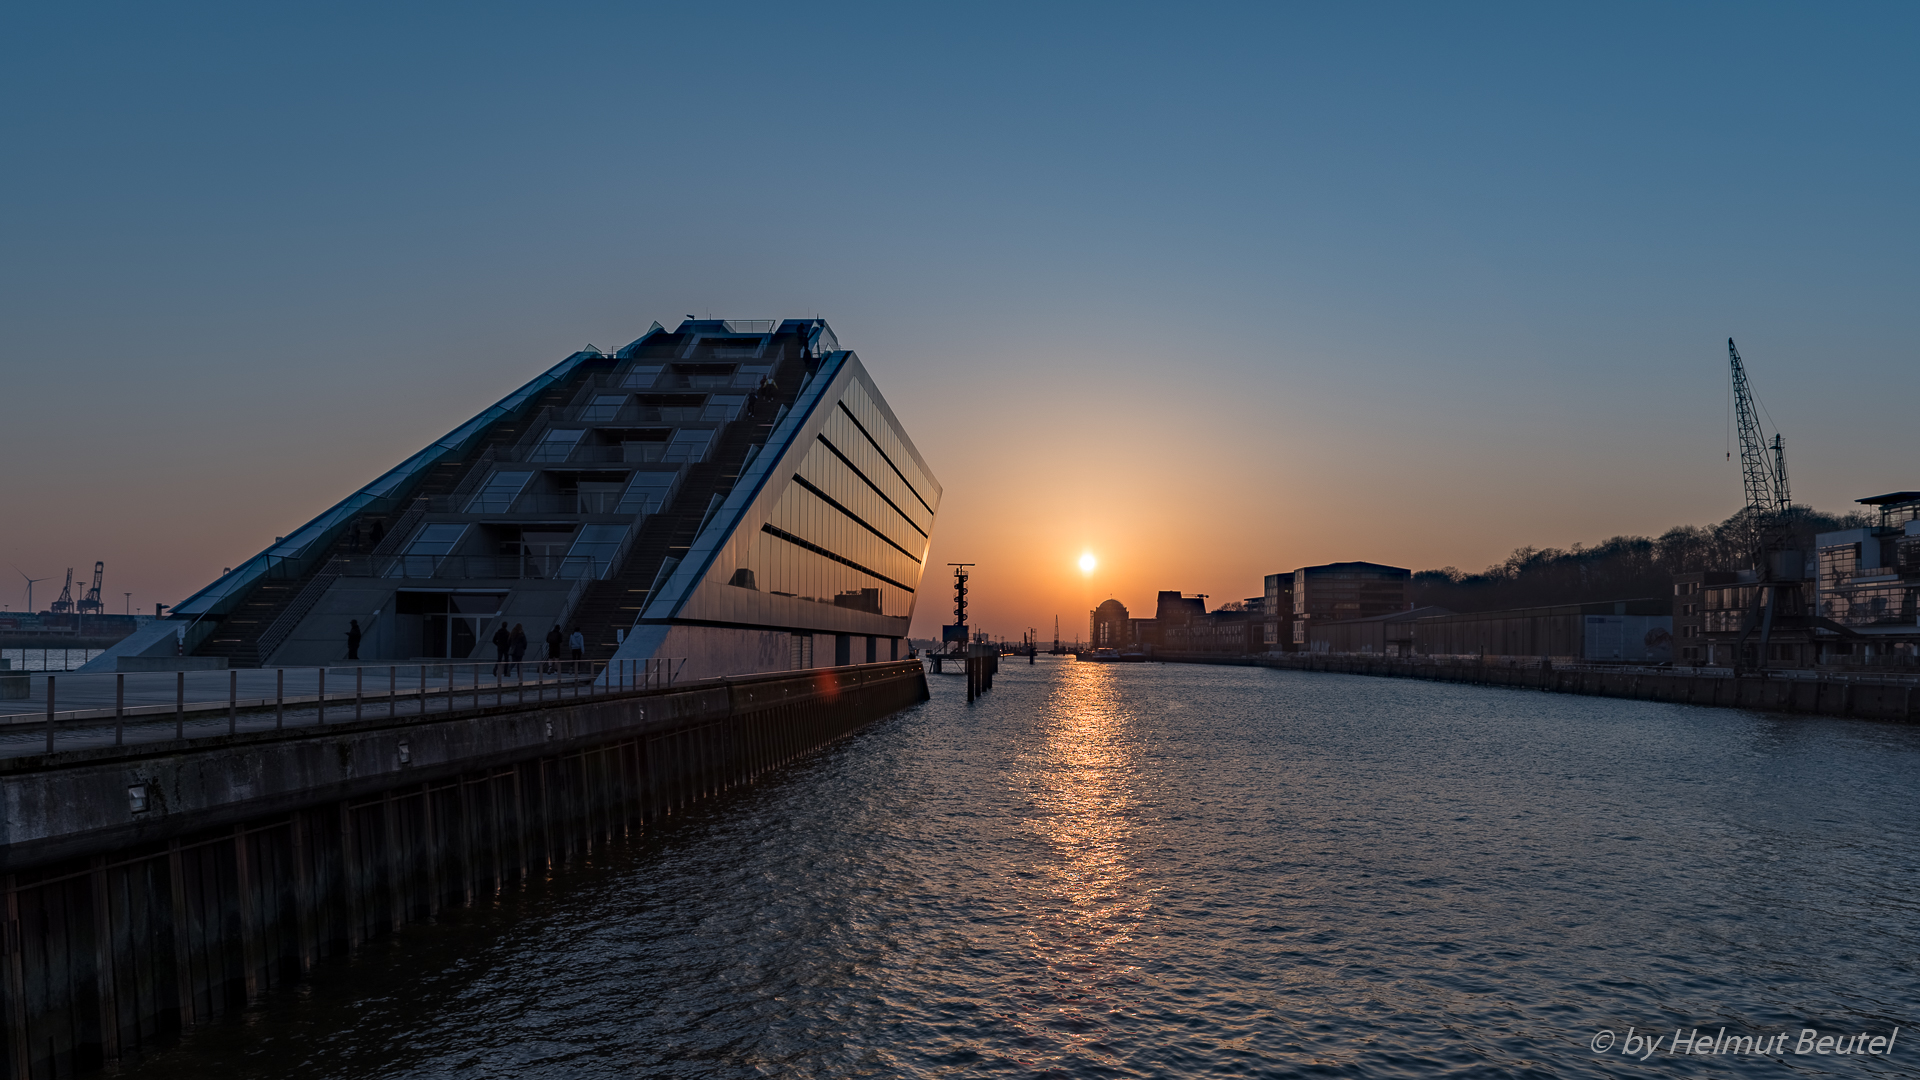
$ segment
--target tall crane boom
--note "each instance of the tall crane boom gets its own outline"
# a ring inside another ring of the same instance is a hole
[[[1740,440],[1743,481],[1747,505],[1759,523],[1787,510],[1789,503],[1785,470],[1783,440],[1776,433],[1769,458],[1768,445],[1763,437],[1744,365],[1733,340],[1729,337],[1728,344],[1735,409]]]
[[[57,614],[70,614],[74,612],[74,602],[72,598],[72,584],[73,572],[72,568],[68,568],[66,574],[65,585],[58,599],[50,605],[50,612]]]
[[[96,561],[93,574],[92,584],[82,599],[76,602],[76,610],[82,613],[91,612],[97,614],[104,612],[101,594],[103,579],[104,561]]]

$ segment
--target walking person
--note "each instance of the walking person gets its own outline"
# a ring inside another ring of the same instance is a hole
[[[512,677],[518,679],[522,677],[522,665],[529,643],[523,625],[516,623],[513,628],[510,641],[512,668]]]
[[[358,651],[363,635],[357,620],[350,620],[350,625],[347,631],[347,660],[359,660]]]
[[[491,640],[495,647],[497,655],[492,674],[497,676],[504,675],[506,667],[509,663],[511,644],[511,635],[506,623],[502,621]]]
[[[575,625],[568,640],[573,670],[576,674],[580,669],[579,665],[584,656],[585,641],[584,636],[579,627]]]
[[[546,636],[547,650],[546,664],[543,673],[550,674],[558,674],[560,669],[560,660],[565,642],[565,637],[562,632],[560,626],[556,623]]]

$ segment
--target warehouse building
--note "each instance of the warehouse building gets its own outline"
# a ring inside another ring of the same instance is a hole
[[[1413,651],[1422,656],[1506,658],[1549,658],[1556,661],[1604,661],[1663,663],[1672,659],[1672,619],[1669,602],[1661,597],[1631,600],[1440,615],[1418,619],[1413,628]]]

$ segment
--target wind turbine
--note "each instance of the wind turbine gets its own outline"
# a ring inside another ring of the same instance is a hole
[[[48,580],[50,579],[45,577],[36,579],[28,576],[16,566],[12,567],[26,580],[26,588],[27,614],[34,614],[32,599],[32,585],[39,581]]]

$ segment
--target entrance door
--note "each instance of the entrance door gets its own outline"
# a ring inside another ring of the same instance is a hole
[[[480,641],[482,628],[498,615],[507,594],[495,592],[433,592],[402,590],[396,595],[395,610],[398,617],[417,616],[420,621],[420,658],[466,659],[473,655]]]

